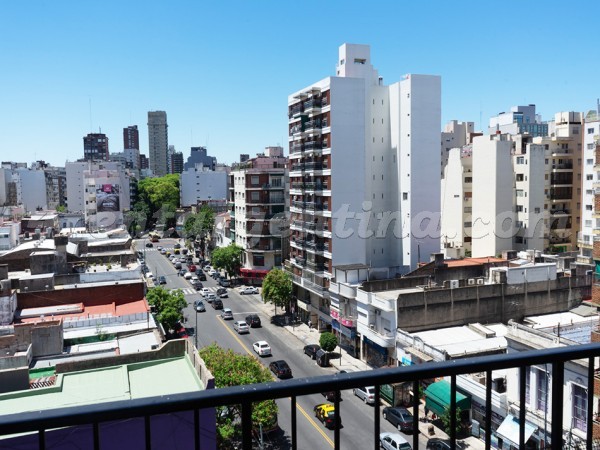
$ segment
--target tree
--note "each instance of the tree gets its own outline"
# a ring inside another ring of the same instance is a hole
[[[444,413],[440,418],[444,426],[444,430],[447,434],[451,434],[451,413],[449,407],[445,407]],[[456,416],[456,434],[460,433],[462,428],[461,417],[461,412],[462,414],[461,408],[457,407],[455,412]]]
[[[174,211],[179,205],[179,174],[170,174],[162,177],[152,178],[145,178],[138,183],[138,194],[139,200],[135,203],[134,210],[139,204],[144,204],[149,208],[148,216],[148,220],[164,220],[165,225],[169,226],[174,226],[175,218]]]
[[[184,223],[184,232],[186,237],[190,237],[205,236],[213,232],[215,215],[213,209],[207,205],[203,205],[198,213],[188,215]]]
[[[336,337],[333,333],[329,332],[323,332],[320,337],[319,343],[322,349],[327,352],[331,352],[338,346],[338,341]]]
[[[199,350],[199,354],[214,377],[216,388],[235,386],[272,381],[272,376],[267,368],[263,366],[253,357],[249,355],[242,355],[235,353],[230,349],[226,350],[214,343]],[[231,441],[241,435],[241,410],[240,405],[233,405],[228,407],[219,407],[216,415],[219,448],[229,448]],[[267,400],[253,404],[252,415],[253,429],[258,430],[261,426],[265,431],[274,428],[277,424],[278,407],[274,400]]]
[[[243,253],[243,249],[235,244],[232,244],[226,247],[219,247],[212,252],[211,261],[213,266],[219,269],[224,269],[228,274],[231,279],[233,273],[237,274],[239,269],[241,266],[241,258]]]
[[[272,269],[266,276],[263,281],[262,297],[264,302],[273,303],[276,311],[277,306],[283,307],[287,305],[291,297],[292,291],[292,281],[288,273],[279,269]]]
[[[171,291],[171,292],[161,287],[156,287],[149,290],[146,297],[150,305],[154,306],[156,310],[156,316],[159,322],[163,324],[168,329],[174,329],[176,324],[182,321],[183,317],[183,309],[188,305],[181,290]]]

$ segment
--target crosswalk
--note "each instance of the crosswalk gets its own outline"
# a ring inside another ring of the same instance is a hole
[[[184,295],[193,295],[198,294],[199,296],[199,291],[196,291],[195,288],[178,288],[181,289],[183,291]],[[213,287],[208,287],[209,291],[212,292],[216,293],[216,292],[219,287],[211,286]]]

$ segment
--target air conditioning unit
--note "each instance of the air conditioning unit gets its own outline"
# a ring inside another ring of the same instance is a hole
[[[459,287],[459,280],[450,280],[450,289],[454,289]]]
[[[484,281],[486,281],[482,278],[475,280],[477,281],[477,285],[484,285]]]
[[[475,279],[471,279],[473,278],[469,279],[468,280],[468,285],[474,285],[476,284]]]

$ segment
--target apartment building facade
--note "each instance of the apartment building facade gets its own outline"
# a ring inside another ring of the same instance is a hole
[[[148,116],[149,157],[149,167],[155,176],[163,176],[169,173],[168,144],[168,132],[167,115],[165,111],[149,111]]]
[[[581,232],[578,238],[578,245],[582,256],[595,259],[600,261],[600,250],[597,255],[593,250],[596,235],[600,229],[600,178],[600,101],[596,110],[591,110],[586,114],[583,127],[583,154],[582,159],[584,163],[582,167]]]
[[[288,193],[288,159],[283,157],[283,147],[267,147],[265,153],[233,166],[230,175],[229,189],[230,193],[231,241],[244,249],[242,260],[241,276],[247,279],[249,283],[258,284],[271,269],[281,267],[284,259],[284,251],[287,247],[284,227],[286,223],[286,200]]]
[[[439,248],[439,235],[420,228],[424,222],[437,225],[440,200],[439,188],[440,166],[439,130],[440,126],[440,77],[425,75],[407,75],[400,81],[387,86],[371,64],[369,46],[345,44],[340,47],[336,74],[297,91],[288,97],[290,174],[290,259],[286,267],[292,275],[297,303],[296,311],[320,329],[332,328],[352,340],[357,339],[356,304],[351,302],[340,314],[340,302],[345,305],[343,295],[334,292],[330,299],[329,287],[336,266],[361,265],[381,269],[386,275],[406,272],[417,265],[421,255],[428,255]],[[339,326],[340,315],[344,315],[345,329]]]

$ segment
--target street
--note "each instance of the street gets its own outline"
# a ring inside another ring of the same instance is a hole
[[[172,239],[163,239],[158,243],[154,243],[154,248],[146,248],[146,264],[156,277],[165,276],[168,289],[183,289],[188,305],[184,311],[185,321],[184,326],[194,332],[189,338],[195,340],[197,347],[201,348],[213,342],[224,348],[231,349],[236,352],[254,355],[267,367],[272,360],[284,359],[291,367],[294,378],[331,374],[335,372],[334,367],[322,368],[302,352],[304,344],[282,327],[270,323],[270,314],[273,310],[273,305],[264,305],[260,295],[239,295],[236,289],[228,289],[229,298],[223,299],[224,307],[233,310],[234,320],[222,321],[219,310],[214,310],[209,303],[205,302],[206,312],[196,313],[193,304],[195,300],[202,298],[188,281],[178,275],[172,263],[155,248],[160,245],[171,251],[177,241]],[[350,391],[343,391],[340,405],[343,428],[340,430],[341,448],[361,450],[373,447],[374,422],[373,417],[374,406],[365,404]],[[297,417],[298,449],[308,450],[333,448],[334,431],[327,429],[314,415],[313,406],[327,401],[320,393],[297,398]],[[233,330],[232,323],[236,320],[244,320],[249,313],[259,314],[263,327],[252,328],[249,334],[239,335]],[[280,410],[278,418],[279,424],[289,441],[291,426],[290,399],[280,399],[278,403]],[[273,356],[260,358],[252,351],[252,344],[259,340],[265,340],[270,344]],[[381,417],[381,432],[398,432],[392,425]],[[207,281],[201,283],[212,291],[216,291],[218,285],[211,277],[207,277]],[[419,438],[419,447],[424,449],[428,438],[422,435]],[[145,241],[137,240],[137,249],[142,249]],[[412,445],[412,435],[403,435],[409,441]]]

